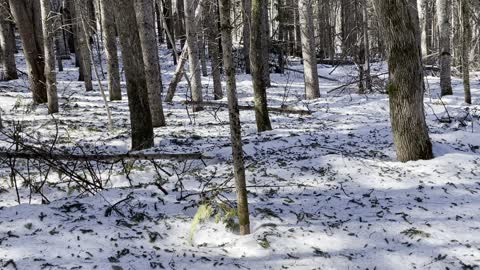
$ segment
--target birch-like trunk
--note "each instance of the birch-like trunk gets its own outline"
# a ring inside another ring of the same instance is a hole
[[[194,102],[193,109],[195,111],[200,111],[204,108],[200,105],[203,100],[202,92],[201,75],[201,69],[200,62],[198,58],[198,47],[197,36],[196,31],[198,30],[195,18],[195,5],[191,4],[191,0],[184,0],[185,14],[185,26],[186,30],[189,65],[190,76],[190,80],[192,100]]]
[[[437,17],[438,23],[439,45],[439,54],[440,76],[441,95],[444,96],[453,94],[451,82],[451,64],[452,60],[451,49],[451,23],[450,16],[451,14],[452,0],[437,0]]]
[[[320,97],[319,84],[315,46],[314,28],[313,19],[313,0],[299,0],[298,4],[301,34],[302,48],[302,52],[304,68],[305,95],[307,99],[315,99]]]

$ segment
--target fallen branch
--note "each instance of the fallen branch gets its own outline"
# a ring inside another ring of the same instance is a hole
[[[47,158],[53,160],[78,161],[110,161],[133,160],[146,160],[150,161],[157,160],[175,160],[179,161],[192,160],[209,159],[212,157],[205,156],[200,153],[175,154],[173,153],[153,153],[133,152],[121,154],[102,155],[96,154],[91,155],[87,154],[80,155],[74,154],[63,154],[31,152],[18,152],[6,151],[4,152],[0,152],[0,158],[7,158],[30,159],[43,159]]]
[[[329,81],[338,82],[338,80],[334,78],[327,77],[319,75],[318,76],[319,78],[324,79]],[[303,71],[289,68],[284,68],[284,70],[290,71],[303,74],[305,73]]]
[[[268,111],[270,112],[285,113],[290,114],[307,115],[311,115],[312,113],[311,111],[307,110],[299,110],[286,108],[276,107],[268,107]],[[208,101],[204,101],[200,103],[191,101],[185,101],[184,103],[188,104],[189,105],[199,105],[209,107],[219,107],[228,108],[228,104],[217,102]],[[240,105],[237,107],[241,110],[255,110],[255,107],[250,105]]]
[[[334,88],[326,92],[329,93],[330,93],[340,89],[342,89],[346,87],[351,85],[356,84],[365,80],[366,79],[359,79],[340,86]],[[371,75],[370,78],[377,78],[381,76],[389,74],[389,72],[385,72],[383,73],[378,74],[374,75]]]

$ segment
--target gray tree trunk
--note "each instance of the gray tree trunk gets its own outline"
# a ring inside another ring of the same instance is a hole
[[[428,55],[427,34],[428,29],[427,28],[427,1],[429,0],[418,0],[418,4],[417,6],[419,17],[421,36],[421,42],[422,56],[426,56]]]
[[[191,4],[191,0],[184,0],[185,14],[185,25],[186,31],[188,52],[189,66],[191,86],[192,100],[194,102],[193,109],[195,111],[199,111],[203,110],[202,106],[200,105],[203,100],[202,92],[201,75],[201,68],[200,63],[198,57],[198,49],[197,36],[196,31],[198,30],[197,25],[195,21],[195,5]]]
[[[269,117],[267,106],[266,82],[264,80],[264,67],[265,69],[263,53],[263,44],[262,39],[263,35],[262,20],[262,0],[252,0],[251,25],[250,38],[251,36],[250,45],[250,54],[251,68],[254,90],[255,114],[258,133],[272,129]]]
[[[89,35],[82,26],[82,20],[88,22],[90,14],[87,7],[83,1],[79,0],[73,0],[75,5],[75,10],[76,20],[75,24],[78,42],[78,46],[77,51],[79,53],[80,61],[80,67],[79,67],[82,71],[86,91],[93,91],[92,76],[92,64],[90,60],[90,52],[88,48]]]
[[[440,76],[441,96],[453,94],[451,83],[451,63],[452,59],[451,50],[451,27],[450,18],[451,12],[452,0],[437,0],[437,13],[439,40],[439,54]]]
[[[11,41],[12,37],[14,38],[14,28],[13,24],[8,20],[11,19],[10,12],[8,8],[8,0],[0,0],[0,58],[4,68],[3,80],[11,80],[18,79],[15,58],[15,41]]]
[[[250,47],[250,39],[251,17],[251,0],[243,0],[241,1],[242,5],[243,27],[243,33],[244,49],[243,54],[244,52],[245,70],[246,74],[250,74],[251,72],[250,59],[250,53],[249,55]]]
[[[115,0],[114,3],[115,16],[120,42],[127,86],[128,103],[130,112],[130,120],[132,132],[132,150],[138,150],[152,147],[154,143],[154,136],[151,115],[149,105],[147,87],[147,82],[145,76],[145,69],[141,49],[141,45],[135,13],[133,12],[134,8],[134,0]]]
[[[387,89],[390,99],[390,110],[392,127],[398,160],[403,162],[422,159],[429,159],[433,158],[432,149],[424,114],[423,100],[422,69],[420,45],[420,39],[416,0],[373,0],[389,53],[389,70],[390,78]]]
[[[45,62],[45,67],[44,69],[46,81],[48,104],[48,113],[51,114],[59,112],[57,89],[56,82],[55,59],[54,44],[54,22],[54,18],[56,15],[52,12],[50,0],[41,0],[40,5],[41,3],[42,28],[43,32],[43,42]]]
[[[103,37],[105,52],[107,60],[108,85],[109,93],[109,97],[111,101],[120,100],[122,99],[121,89],[120,82],[119,63],[117,51],[116,30],[114,16],[114,12],[111,7],[113,6],[113,0],[101,0],[100,3],[101,13],[101,17],[103,32]]]
[[[320,97],[319,84],[316,55],[315,46],[314,28],[313,19],[313,0],[299,0],[298,4],[301,34],[302,48],[302,52],[304,68],[305,95],[307,99],[315,99]]]
[[[262,1],[262,5],[261,9],[262,13],[261,21],[262,35],[261,42],[262,40],[262,57],[263,61],[262,62],[264,66],[263,71],[263,78],[266,88],[271,87],[270,70],[270,39],[269,22],[268,5],[268,1]]]
[[[469,73],[470,69],[469,64],[470,57],[469,57],[471,38],[472,32],[470,20],[470,12],[471,8],[470,4],[470,0],[460,0],[461,4],[462,37],[461,55],[462,61],[462,69],[464,89],[464,97],[465,103],[470,104],[472,103],[471,97],[470,84],[470,77]]]
[[[154,8],[154,4],[152,0],[135,0],[135,8],[143,57],[145,68],[149,101],[153,127],[158,127],[165,126],[165,119],[163,111],[162,98],[161,99],[162,87],[161,74],[159,62],[158,49],[155,30]]]
[[[242,146],[240,118],[238,104],[236,88],[235,69],[233,62],[232,47],[232,36],[231,34],[232,28],[230,20],[230,0],[220,0],[220,9],[221,27],[223,54],[223,59],[227,81],[227,95],[229,107],[230,133],[231,133],[232,151],[234,171],[235,180],[237,195],[237,211],[239,219],[240,231],[240,235],[245,235],[250,234],[250,226],[245,171]]]
[[[41,21],[40,6],[39,1],[33,0],[9,0],[11,10],[21,37],[28,69],[28,76],[30,81],[34,103],[47,103],[47,96],[44,69],[43,41]]]
[[[213,84],[214,90],[213,91],[215,100],[223,99],[223,94],[221,82],[221,61],[219,49],[219,44],[218,39],[220,38],[219,34],[218,21],[217,6],[218,8],[217,0],[206,0],[207,7],[205,11],[209,18],[209,20],[206,20],[207,25],[208,45],[208,49],[209,55],[211,59],[211,65]]]

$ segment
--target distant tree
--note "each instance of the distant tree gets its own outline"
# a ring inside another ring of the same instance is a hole
[[[87,6],[84,1],[80,0],[73,0],[74,2],[75,25],[78,43],[78,47],[76,49],[77,54],[79,58],[79,68],[82,75],[80,76],[83,80],[85,84],[85,91],[93,91],[92,76],[92,64],[90,54],[89,46],[88,44],[90,37],[89,29],[88,29],[82,25],[82,21],[88,22],[90,14]]]
[[[191,0],[184,0],[185,16],[185,24],[187,40],[188,54],[190,77],[190,82],[192,101],[195,103],[192,110],[197,111],[204,110],[201,104],[203,100],[201,78],[201,68],[199,60],[197,36],[197,25],[195,22],[195,10],[196,6],[192,2]]]
[[[389,53],[388,59],[390,76],[387,88],[390,99],[390,110],[393,134],[398,160],[403,162],[421,159],[429,159],[433,157],[431,144],[425,119],[423,103],[423,89],[422,80],[423,76],[420,47],[420,38],[416,0],[373,0]]]
[[[217,0],[208,0],[205,2],[206,6],[205,11],[208,15],[208,19],[206,20],[207,28],[208,51],[210,56],[211,62],[211,70],[214,90],[213,91],[215,100],[221,99],[223,98],[223,94],[221,82],[221,58],[218,39],[220,38],[219,33],[218,20],[219,22],[218,13],[217,14],[218,7]]]
[[[472,103],[471,99],[470,82],[470,74],[469,76],[470,69],[469,65],[470,57],[469,58],[472,32],[470,20],[470,11],[471,9],[470,0],[459,0],[461,7],[461,21],[462,27],[461,34],[462,32],[461,52],[462,72],[463,76],[464,92],[464,97],[465,103],[470,104]]]

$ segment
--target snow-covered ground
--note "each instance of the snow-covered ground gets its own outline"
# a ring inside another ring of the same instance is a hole
[[[461,79],[453,79],[455,96],[438,99],[438,77],[428,77],[425,111],[436,158],[432,160],[402,163],[396,161],[389,122],[388,96],[381,94],[357,95],[353,86],[326,94],[328,90],[353,80],[351,68],[319,66],[319,74],[340,80],[336,82],[321,80],[322,99],[303,101],[303,75],[298,73],[272,74],[272,88],[268,89],[269,106],[312,110],[311,116],[271,113],[273,131],[257,134],[253,111],[241,111],[244,148],[246,159],[252,234],[241,237],[213,218],[198,225],[192,235],[192,223],[199,204],[208,199],[199,195],[218,186],[223,188],[216,201],[234,201],[227,111],[216,107],[192,114],[182,103],[187,95],[186,84],[182,83],[173,104],[165,104],[168,127],[155,129],[155,151],[170,153],[201,152],[213,159],[184,162],[162,161],[158,163],[169,175],[162,173],[166,195],[154,185],[157,176],[151,163],[136,163],[130,177],[134,189],[118,166],[100,173],[111,176],[104,190],[88,197],[56,183],[59,175],[52,172],[42,191],[51,203],[43,205],[40,194],[31,194],[28,188],[19,188],[22,205],[18,205],[16,192],[9,179],[10,169],[2,164],[0,171],[0,269],[314,269],[474,269],[480,267],[480,83],[478,75],[472,74],[473,106],[463,104]],[[53,141],[58,127],[57,145],[112,152],[126,152],[129,146],[128,111],[126,96],[123,101],[110,103],[115,127],[109,132],[106,127],[107,119],[99,91],[87,94],[76,80],[77,70],[66,61],[65,71],[59,74],[60,113],[53,118],[47,115],[45,106],[32,107],[26,77],[10,82],[0,82],[0,105],[7,130],[15,120],[22,125],[24,133],[47,144]],[[240,74],[237,78],[240,104],[251,104],[253,91],[251,77]],[[174,69],[169,56],[162,52],[163,84],[169,83]],[[212,80],[203,77],[207,98],[212,99]],[[384,72],[385,66],[375,65],[376,73]],[[21,68],[25,66],[19,54],[18,61]],[[6,146],[6,138],[1,136],[1,145]],[[43,180],[33,174],[33,181]],[[291,67],[302,70],[298,64]]]

